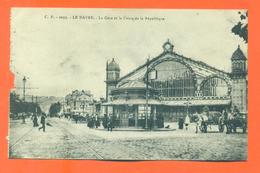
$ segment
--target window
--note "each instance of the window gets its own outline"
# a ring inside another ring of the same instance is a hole
[[[166,61],[159,64],[155,67],[156,75],[156,79],[151,82],[152,87],[158,90],[162,97],[177,97],[190,96],[194,96],[195,92],[195,83],[190,69],[182,63],[174,61]]]
[[[225,80],[222,79],[217,77],[216,77],[208,79],[204,84],[203,83],[202,90],[203,96],[226,96],[228,93],[228,86]]]

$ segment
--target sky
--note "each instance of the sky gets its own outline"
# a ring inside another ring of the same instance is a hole
[[[239,45],[247,57],[247,45],[237,36],[231,33],[231,29],[239,20],[238,10],[175,10],[145,9],[100,9],[28,8],[13,8],[11,12],[11,58],[10,67],[15,76],[15,87],[22,87],[22,79],[25,75],[27,79],[26,87],[36,88],[38,89],[28,89],[25,93],[29,95],[50,96],[64,96],[76,89],[81,90],[90,90],[95,98],[105,97],[105,90],[106,62],[114,58],[121,68],[120,77],[131,71],[145,62],[148,57],[152,58],[157,56],[163,51],[162,45],[169,39],[174,46],[174,52],[196,60],[203,61],[216,68],[230,72],[231,68],[231,63],[230,59],[233,53]]]

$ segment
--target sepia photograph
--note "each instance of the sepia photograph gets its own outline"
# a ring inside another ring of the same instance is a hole
[[[248,161],[248,131],[247,127],[248,109],[248,11],[244,9],[238,10],[160,9],[121,9],[99,8],[12,8],[10,18],[10,69],[14,76],[14,88],[10,91],[8,153],[10,159],[71,159],[94,160],[167,160],[203,161]]]

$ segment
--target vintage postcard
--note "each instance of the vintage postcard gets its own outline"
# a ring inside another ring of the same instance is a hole
[[[70,159],[101,160],[173,160],[218,161],[245,161],[248,157],[247,127],[248,107],[248,52],[248,14],[247,10],[195,10],[153,9],[63,8],[11,8],[11,22],[10,68],[15,77],[15,85],[10,94],[9,133],[9,158],[16,159],[26,158],[35,159]]]

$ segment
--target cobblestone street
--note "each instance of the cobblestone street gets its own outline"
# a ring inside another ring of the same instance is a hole
[[[74,159],[94,159],[117,160],[247,160],[247,134],[238,133],[228,135],[224,133],[217,133],[216,127],[209,128],[209,133],[195,133],[195,125],[192,123],[188,130],[156,131],[152,132],[148,131],[117,131],[109,132],[103,129],[89,129],[85,123],[76,123],[67,119],[49,118],[46,121],[53,126],[46,126],[46,132],[39,131],[38,128],[33,128],[31,120],[27,119],[26,124],[22,124],[21,120],[10,120],[9,153],[9,158],[32,158],[57,159],[61,158]],[[170,128],[177,128],[175,124],[171,124]]]

